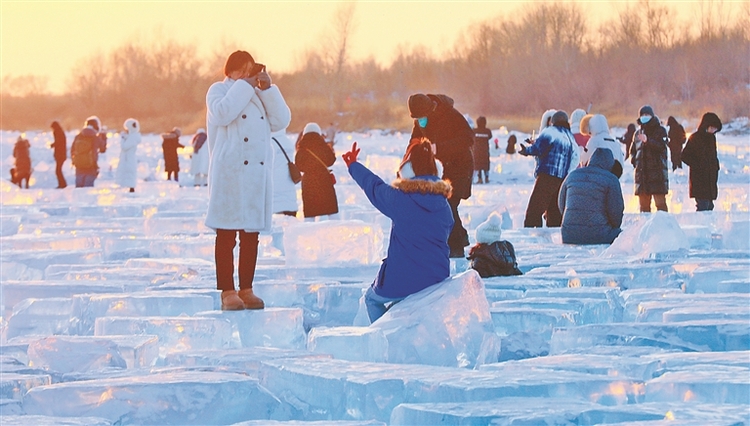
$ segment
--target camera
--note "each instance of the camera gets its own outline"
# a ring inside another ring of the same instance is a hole
[[[261,72],[263,72],[266,70],[266,66],[263,64],[259,63],[255,63],[251,70],[249,74],[251,78],[252,77],[255,76]]]

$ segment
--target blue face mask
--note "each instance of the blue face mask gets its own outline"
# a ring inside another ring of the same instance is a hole
[[[640,117],[640,121],[643,125],[644,124],[650,121],[651,117],[652,116],[646,115]]]
[[[425,128],[428,122],[428,118],[426,117],[420,117],[422,118],[417,118],[418,125],[422,128]]]

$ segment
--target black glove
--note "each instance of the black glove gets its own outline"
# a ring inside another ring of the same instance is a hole
[[[519,144],[520,146],[519,154],[524,156],[528,156],[528,154],[526,150],[526,145],[522,144]],[[528,142],[528,139],[527,140]]]

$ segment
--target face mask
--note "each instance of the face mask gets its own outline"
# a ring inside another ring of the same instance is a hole
[[[640,121],[643,125],[644,124],[650,121],[651,117],[652,116],[646,115],[640,117]]]
[[[417,119],[418,124],[421,128],[425,128],[427,124],[428,120],[428,118],[426,117],[422,117]]]

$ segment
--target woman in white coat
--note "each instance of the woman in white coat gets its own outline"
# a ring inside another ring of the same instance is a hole
[[[116,183],[122,187],[128,187],[130,192],[135,192],[135,188],[137,180],[137,160],[136,155],[137,147],[141,140],[140,127],[139,123],[136,119],[130,118],[124,122],[123,127],[126,132],[122,134],[121,147],[119,157],[119,161],[115,177]]]
[[[285,130],[272,133],[272,144],[274,151],[273,180],[274,187],[273,192],[273,213],[281,214],[296,217],[298,209],[296,185],[291,178],[288,165],[289,161],[294,161],[295,149],[294,142],[288,138]]]
[[[608,149],[612,152],[615,162],[614,167],[612,171],[618,178],[622,175],[624,162],[624,154],[622,148],[622,144],[615,139],[611,134],[606,117],[600,114],[592,115],[588,119],[588,125],[580,130],[591,136],[581,156],[581,164],[586,167],[597,148],[604,148]]]
[[[247,51],[235,51],[228,57],[224,67],[225,80],[211,85],[206,96],[209,155],[209,204],[205,224],[216,231],[215,253],[217,288],[222,291],[222,310],[263,309],[264,302],[253,294],[252,286],[257,258],[259,232],[271,230],[273,203],[273,185],[272,181],[273,151],[270,133],[286,128],[291,120],[291,113],[278,87],[271,84],[271,78],[265,71],[265,66],[257,63]],[[238,233],[240,238],[238,274],[240,291],[236,292],[233,278],[234,264],[233,251]]]

